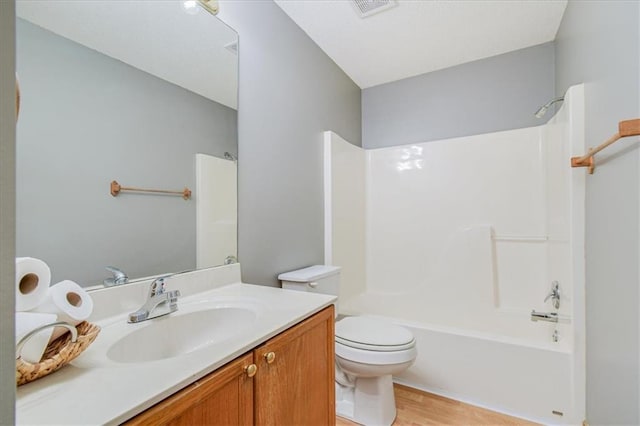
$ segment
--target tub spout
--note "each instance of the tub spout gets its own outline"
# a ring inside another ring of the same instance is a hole
[[[553,312],[538,312],[532,309],[531,314],[531,321],[544,321],[557,323],[558,321],[558,314]]]

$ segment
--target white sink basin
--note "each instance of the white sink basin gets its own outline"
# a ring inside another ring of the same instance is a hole
[[[253,309],[246,307],[223,306],[180,314],[179,312],[150,320],[137,324],[130,324],[129,327],[139,327],[138,329],[125,335],[110,346],[106,354],[110,360],[120,363],[138,363],[176,357],[195,351],[209,345],[223,342],[235,336],[253,326],[257,318],[257,314]]]
[[[211,269],[219,274],[212,278],[203,271],[196,272],[194,276],[176,277],[171,289],[180,289],[183,295],[178,301],[179,310],[166,316],[134,324],[127,323],[128,314],[140,308],[149,286],[132,284],[98,291],[93,296],[96,308],[91,322],[101,327],[101,332],[90,346],[67,366],[55,373],[17,389],[16,418],[18,424],[41,425],[80,423],[87,424],[121,424],[131,417],[228,363],[333,302],[335,298],[331,296],[239,283],[216,286],[217,280],[227,279],[227,270],[240,270],[236,264]],[[80,419],[76,408],[85,406]]]

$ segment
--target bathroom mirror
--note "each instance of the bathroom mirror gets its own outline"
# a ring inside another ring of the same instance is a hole
[[[198,6],[186,11],[183,1],[74,1],[70,2],[17,0],[17,66],[22,98],[17,134],[17,255],[43,259],[51,267],[52,283],[68,278],[86,287],[102,283],[112,275],[105,268],[111,265],[124,271],[130,279],[218,265],[234,261],[237,250],[236,170],[237,160],[237,33],[217,18]],[[177,191],[187,188],[193,192],[189,200],[172,194],[123,191],[115,197],[109,192],[112,180],[124,187]]]

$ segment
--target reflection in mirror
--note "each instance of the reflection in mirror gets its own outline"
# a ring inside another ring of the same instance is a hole
[[[104,267],[113,266],[125,272],[129,279],[223,264],[237,254],[236,217],[237,99],[237,34],[217,18],[203,10],[195,14],[187,14],[181,1],[80,1],[64,2],[17,0],[17,63],[22,99],[17,141],[17,256],[39,257],[51,267],[53,283],[67,278],[85,286],[100,284],[112,275]],[[124,186],[181,191],[185,186],[193,191],[191,200],[167,194],[124,192],[113,198],[108,187],[114,179]]]

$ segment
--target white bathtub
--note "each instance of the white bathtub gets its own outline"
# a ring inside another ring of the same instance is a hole
[[[532,344],[522,344],[516,341],[510,342],[503,338],[494,338],[490,335],[483,336],[433,329],[426,325],[414,326],[398,322],[409,327],[416,336],[419,354],[415,364],[401,376],[396,378],[397,382],[494,410],[546,424],[553,423],[579,424],[582,419],[576,418],[571,391],[571,353],[560,348],[552,348],[547,343],[537,347]]]
[[[553,342],[548,333],[540,333],[536,336],[511,336],[480,331],[422,323],[376,314],[381,305],[371,305],[367,307],[364,301],[374,299],[371,294],[340,305],[343,315],[364,314],[381,318],[410,329],[416,338],[418,351],[416,362],[405,373],[393,379],[398,383],[526,419],[547,424],[579,424],[582,420],[576,411],[572,391],[572,356],[570,339],[562,339],[563,332],[570,332],[569,326],[564,324],[558,326],[560,337],[559,342]],[[505,313],[505,324],[533,329],[538,325],[544,331],[554,326],[549,323],[533,323],[528,319]]]

